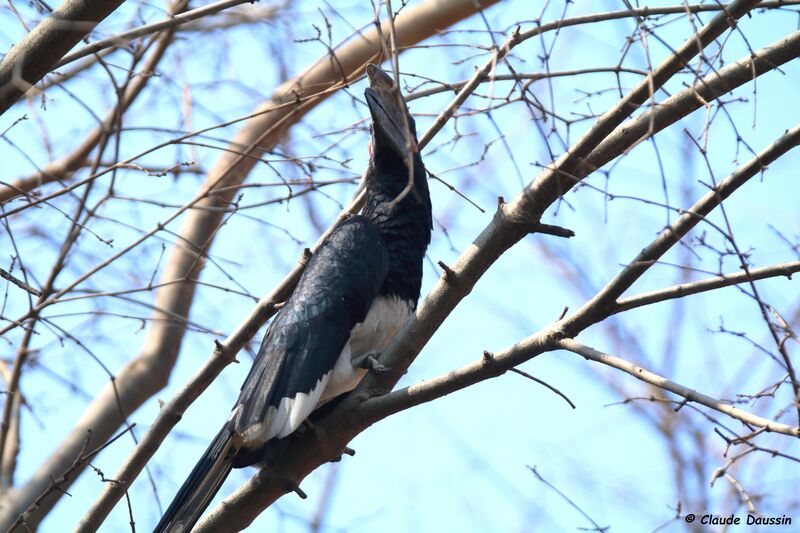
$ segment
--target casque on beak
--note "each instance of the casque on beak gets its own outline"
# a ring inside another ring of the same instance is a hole
[[[412,135],[409,143],[406,138],[410,133],[410,120],[404,102],[398,99],[394,87],[394,82],[390,76],[375,65],[369,64],[367,70],[370,86],[365,91],[365,96],[373,120],[373,132],[372,151],[374,152],[385,146],[405,161],[408,157],[408,146],[412,146],[412,151],[416,151],[416,142]]]

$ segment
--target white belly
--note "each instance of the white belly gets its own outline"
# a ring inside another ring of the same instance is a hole
[[[276,437],[283,438],[296,430],[300,425],[318,406],[335,397],[354,389],[368,370],[353,367],[353,359],[370,352],[377,352],[384,349],[412,312],[410,304],[395,298],[382,296],[374,300],[364,321],[353,328],[349,342],[344,347],[338,357],[333,369],[321,377],[312,391],[308,393],[299,393],[291,398],[283,398],[277,407],[269,407],[263,422],[253,425],[243,433],[245,443],[254,442],[259,444]],[[234,411],[230,417],[236,416]]]
[[[409,303],[394,297],[379,296],[373,302],[364,321],[356,325],[352,332],[349,343],[345,345],[338,358],[319,402],[321,404],[339,395],[354,389],[368,371],[364,369],[353,367],[352,360],[371,352],[377,352],[383,350],[411,314],[412,310]]]

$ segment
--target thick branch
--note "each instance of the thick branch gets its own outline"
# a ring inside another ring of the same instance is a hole
[[[518,41],[521,42],[543,33],[571,26],[590,24],[629,17],[655,16],[673,13],[691,13],[723,10],[728,8],[728,4],[698,4],[685,6],[648,7],[629,9],[571,17],[544,24],[520,33]],[[6,185],[0,185],[0,203],[24,194],[41,185],[66,178],[68,173],[74,170],[88,152],[84,143],[69,156],[49,164],[40,172],[30,176],[21,177]],[[186,21],[179,17],[172,18],[126,32],[110,39],[115,42],[122,40],[131,39],[164,27],[175,27]],[[473,79],[428,90],[417,91],[407,99],[411,100],[444,91],[459,91]],[[788,5],[800,5],[800,0],[765,1],[759,4],[759,8],[776,8]],[[217,9],[225,3],[223,1],[191,11],[194,13],[210,9]],[[493,79],[519,79],[514,75],[500,75]],[[231,16],[239,15],[240,11],[230,11]],[[546,76],[563,75],[567,73],[551,73]],[[273,8],[269,8],[266,13],[271,15]],[[100,53],[107,52],[111,48],[104,48]],[[483,78],[484,82],[494,77]],[[628,71],[620,67],[617,71]],[[263,12],[259,20],[264,20]],[[64,58],[75,59],[69,55]],[[509,41],[503,45],[509,46]]]
[[[753,177],[759,174],[770,164],[800,143],[800,126],[796,126],[722,181],[687,210],[672,224],[668,227],[610,282],[572,316],[565,320],[565,329],[572,338],[589,325],[603,320],[614,312],[615,301],[664,254],[735,191]],[[800,32],[797,31],[798,43],[800,43]]]
[[[624,18],[654,16],[675,13],[692,13],[725,10],[730,4],[697,4],[685,6],[648,7],[629,9],[571,17],[544,24],[520,33],[516,42],[521,42],[546,32],[557,30],[565,27],[583,25]],[[86,145],[82,144],[74,153],[74,157],[63,158],[46,166],[42,172],[19,178],[6,185],[0,185],[0,204],[11,198],[22,195],[43,184],[66,178],[68,173],[75,169],[75,165],[69,166],[68,162],[80,161],[79,157]],[[163,27],[175,27],[185,21],[177,17],[132,30],[117,36],[111,40],[129,39],[143,35]],[[470,79],[434,89],[418,91],[407,99],[411,100],[448,90],[459,91],[473,81]],[[765,1],[759,4],[759,8],[779,8],[783,6],[800,4],[800,0]],[[193,12],[210,9],[218,9],[222,2],[199,8]],[[500,75],[495,79],[519,79],[513,75]],[[567,73],[551,73],[546,76],[563,75]],[[104,48],[101,53],[107,52],[111,48]],[[620,67],[617,71],[628,71]],[[229,12],[234,16],[239,12]],[[493,78],[483,78],[484,82]],[[503,45],[509,46],[510,40]],[[271,14],[271,9],[266,12]]]
[[[320,464],[335,457],[353,436],[369,426],[371,421],[360,415],[358,408],[366,397],[384,393],[391,389],[414,358],[443,321],[499,256],[529,232],[549,206],[576,183],[563,177],[565,169],[579,168],[584,159],[591,160],[595,149],[636,107],[647,99],[651,90],[656,90],[722,32],[754,6],[757,2],[734,2],[725,14],[716,17],[696,35],[692,37],[656,70],[654,74],[634,89],[613,109],[600,118],[593,128],[564,156],[547,169],[519,194],[511,204],[500,206],[492,221],[451,267],[452,273],[440,279],[413,316],[404,326],[382,355],[382,361],[391,366],[392,372],[380,376],[368,375],[359,386],[330,416],[317,425],[320,438],[301,435],[278,467],[261,471],[214,510],[197,527],[197,531],[211,531],[221,527],[242,528],[249,524],[260,511],[287,491],[286,480],[298,482]],[[557,338],[564,336],[560,324],[549,333]],[[626,147],[619,146],[616,155],[622,154]],[[773,63],[771,69],[780,63]]]
[[[347,398],[333,414],[316,425],[318,438],[302,434],[278,467],[260,472],[232,494],[198,526],[198,531],[212,531],[221,523],[244,527],[264,507],[288,491],[286,480],[298,482],[319,464],[334,457],[337,449],[346,445],[353,436],[377,421],[397,412],[443,396],[498,375],[542,353],[561,347],[564,337],[579,333],[574,324],[588,327],[600,313],[595,307],[584,306],[572,317],[574,325],[568,328],[566,321],[559,321],[509,348],[442,376],[386,395],[373,397],[375,378],[367,377],[356,393]],[[467,287],[447,287],[453,280],[471,287],[475,280],[464,274],[472,271],[465,268],[491,261],[497,247],[480,238],[458,261],[449,279],[442,278],[412,319],[395,339],[383,356],[402,350],[413,350],[427,340],[419,338],[426,333],[424,319],[434,317],[442,321],[442,307],[447,304],[434,296],[451,296],[453,291],[467,292]],[[771,161],[791,148],[798,134],[795,128],[766,149],[753,160]],[[727,413],[780,433],[796,435],[797,428],[774,422],[723,406]],[[758,173],[762,167],[751,161],[727,179],[740,180],[749,172]],[[497,214],[486,232],[493,226],[509,223]],[[708,397],[689,394],[690,401],[702,401]]]
[[[4,113],[36,83],[44,77],[64,55],[91,31],[100,21],[104,19],[122,4],[123,0],[65,0],[46,18],[9,51],[0,64],[0,116]]]
[[[650,90],[658,90],[667,79],[701,51],[698,42],[708,44],[733,22],[733,16],[742,17],[754,2],[733,2],[725,14],[719,14],[695,35],[687,40],[679,49],[608,112],[603,115],[595,124],[569,151],[550,167],[546,169],[509,204],[501,204],[492,221],[451,267],[454,274],[441,279],[417,311],[386,350],[384,360],[394,370],[380,377],[368,376],[362,385],[366,388],[388,392],[399,379],[433,333],[441,324],[449,313],[470,291],[472,287],[500,255],[535,228],[543,212],[564,192],[577,183],[563,179],[562,169],[580,165],[582,153],[590,153],[588,160],[592,160],[594,155],[592,143],[599,144],[632,110],[636,103],[645,102]],[[618,145],[617,156],[630,146]],[[685,90],[694,94],[695,88]]]
[[[105,49],[122,46],[134,39],[166,29],[174,29],[191,21],[246,3],[252,3],[253,0],[221,0],[217,2],[175,15],[155,23],[144,25],[108,38],[96,41],[64,56],[54,67],[59,68],[78,59],[91,55]]]
[[[39,172],[16,180],[8,185],[0,185],[0,204],[4,203],[44,184],[65,179],[73,172],[85,164],[90,153],[94,150],[104,137],[108,136],[121,116],[128,110],[147,85],[169,46],[173,41],[175,29],[168,29],[162,33],[154,44],[153,50],[140,70],[140,75],[133,77],[127,85],[117,105],[110,109],[101,124],[92,130],[77,147],[68,154],[57,160],[49,163]],[[179,3],[171,7],[181,9],[186,6]]]
[[[107,130],[121,115],[145,86],[150,76],[140,76],[135,78],[126,86],[116,110],[111,111],[103,126],[97,128],[93,134],[84,142],[84,146],[91,142],[93,146],[107,135]],[[79,234],[80,226],[75,224],[67,237],[53,271],[42,289],[45,294],[41,295],[37,303],[37,311],[44,307],[44,303],[53,292],[52,284],[56,277],[71,246]],[[145,65],[145,71],[154,70],[172,40],[173,30],[166,30],[155,43],[155,49]],[[11,409],[15,402],[7,402],[3,411],[3,420],[0,426],[0,456],[9,456],[5,453],[6,441],[6,428],[13,428],[13,418],[18,416],[18,412]],[[23,349],[15,361],[9,386],[9,394],[12,398],[19,393],[18,387],[22,371],[27,358],[27,349]],[[188,0],[176,0],[170,7],[170,12],[180,11],[185,8]],[[34,330],[38,312],[33,311],[32,316],[33,320],[26,325],[30,330]],[[125,417],[121,412],[117,403],[117,415],[123,421]],[[10,478],[13,472],[4,472],[4,476]],[[4,466],[11,466],[11,463],[4,463]]]
[[[175,246],[160,281],[167,284],[157,292],[155,306],[185,317],[193,300],[195,284],[186,280],[197,279],[202,262],[197,260],[206,254],[217,231],[224,210],[202,209],[223,206],[230,202],[237,189],[258,160],[256,156],[273,147],[287,129],[324,98],[314,95],[326,95],[330,89],[360,77],[367,63],[377,60],[383,50],[376,29],[361,34],[336,51],[336,59],[326,56],[304,72],[276,89],[271,101],[262,106],[255,117],[233,139],[230,152],[225,153],[210,172],[203,186],[202,191],[225,190],[210,194],[187,213],[178,241],[192,245]],[[185,324],[160,319],[160,313],[156,313],[141,353],[120,371],[116,379],[116,386],[123,405],[132,411],[165,386],[182,340]],[[49,484],[49,477],[64,470],[78,451],[85,428],[92,428],[97,439],[102,439],[114,432],[119,421],[114,390],[108,385],[89,407],[65,441],[60,444],[53,456],[41,466],[32,480],[3,507],[0,524],[6,523],[6,516],[14,518]],[[395,27],[399,48],[404,49],[415,43],[495,2],[484,2],[482,7],[469,0],[430,1],[405,10],[396,18]],[[91,523],[101,522],[124,491],[113,491],[90,518]],[[269,318],[265,313],[247,324],[254,332]],[[296,282],[296,277],[273,291],[287,295]],[[155,432],[149,443],[160,443],[165,433]],[[42,516],[55,502],[55,496],[44,502]],[[147,460],[137,459],[132,462],[130,473]],[[149,444],[140,452],[153,454]],[[301,97],[305,103],[292,106]]]
[[[564,335],[557,323],[547,327],[533,336],[500,352],[488,354],[480,360],[442,375],[381,396],[368,399],[359,407],[359,411],[372,423],[396,413],[439,398],[480,382],[500,375],[520,364],[559,346],[558,336]],[[675,286],[619,301],[614,313],[674,298],[682,297],[749,281],[782,276],[789,277],[800,270],[800,260],[751,270],[749,276],[743,272]]]

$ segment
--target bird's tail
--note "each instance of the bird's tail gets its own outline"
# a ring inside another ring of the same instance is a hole
[[[212,500],[231,470],[233,456],[236,452],[233,438],[230,428],[226,424],[213,440],[178,492],[170,505],[155,528],[153,533],[188,533]]]

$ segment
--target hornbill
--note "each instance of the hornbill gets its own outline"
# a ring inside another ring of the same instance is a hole
[[[311,258],[294,291],[271,322],[229,418],[188,477],[156,527],[155,532],[189,532],[233,468],[272,461],[274,444],[284,442],[319,406],[355,388],[370,367],[381,370],[375,357],[388,343],[415,308],[420,294],[423,256],[430,241],[432,226],[431,205],[424,167],[417,147],[415,125],[390,76],[372,64],[366,68],[371,86],[364,91],[372,120],[370,167],[366,177],[366,201],[361,215],[352,216],[338,225]]]

